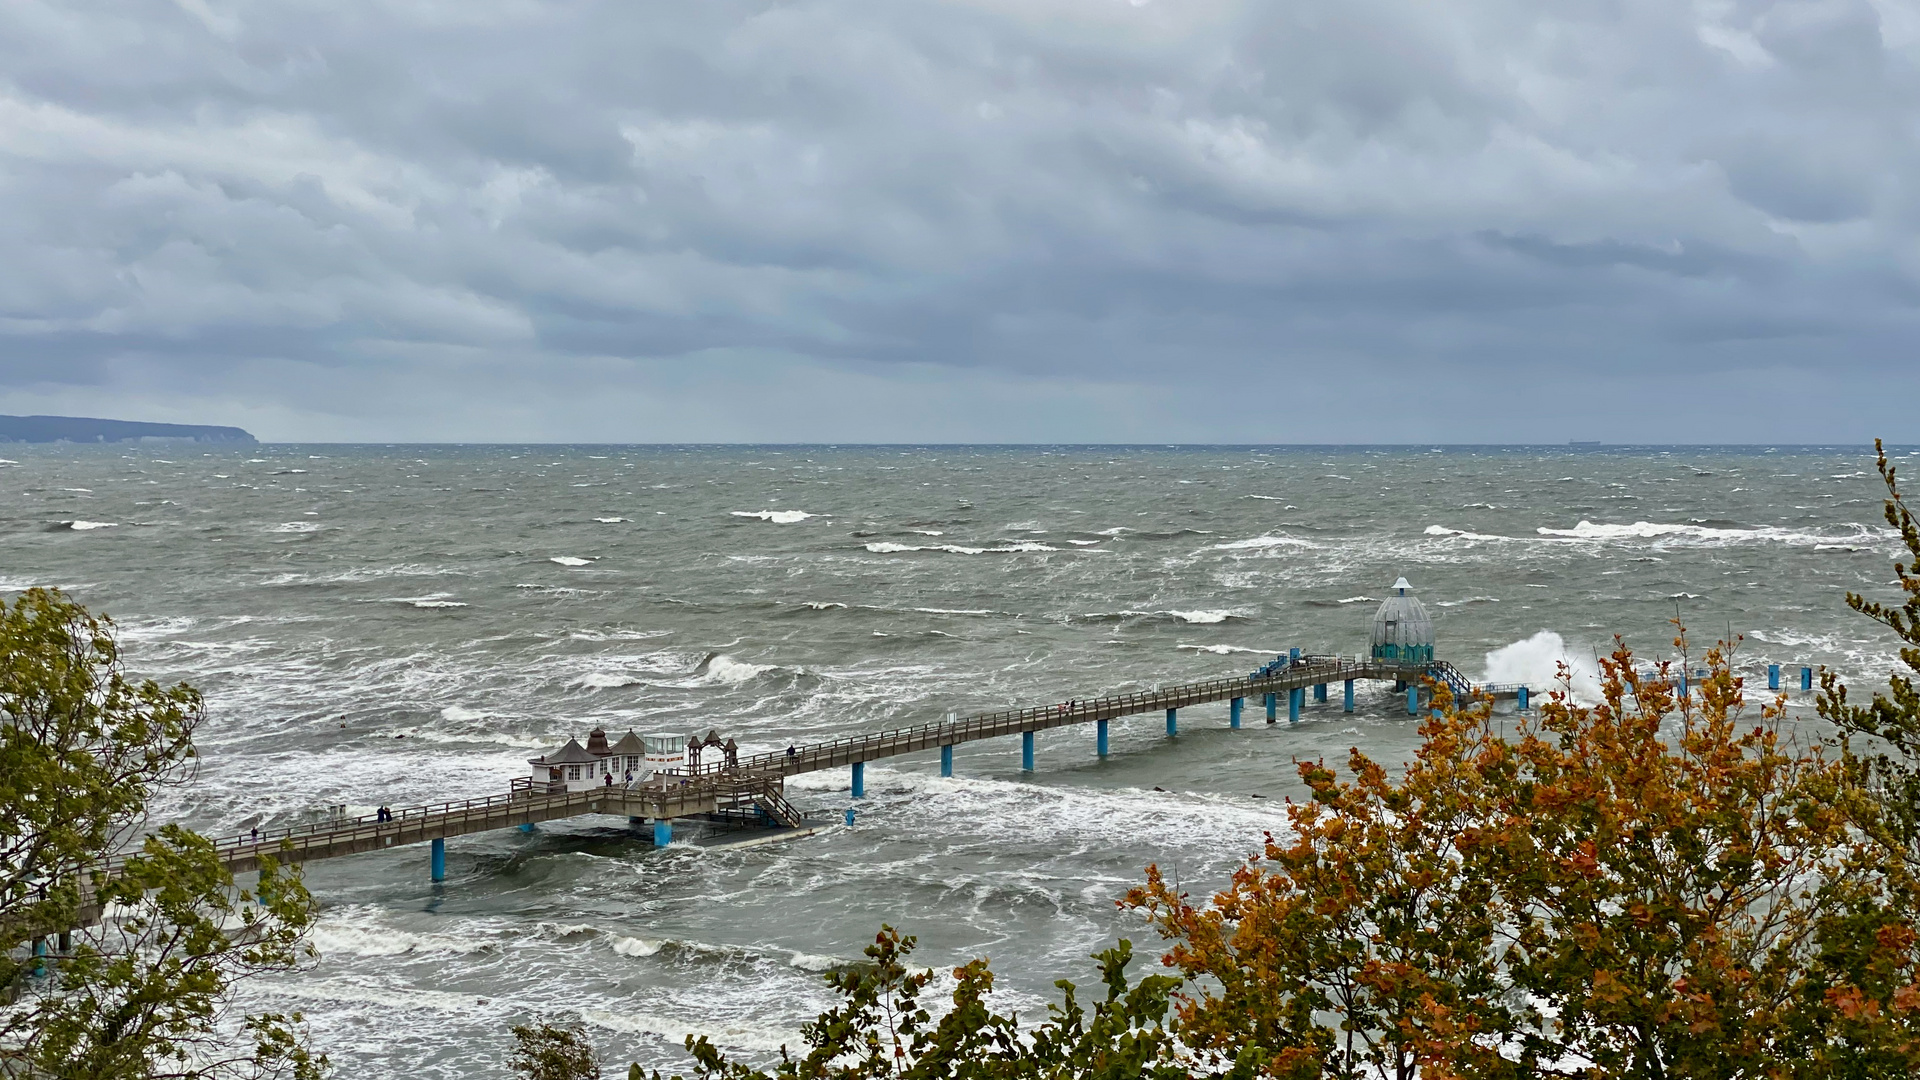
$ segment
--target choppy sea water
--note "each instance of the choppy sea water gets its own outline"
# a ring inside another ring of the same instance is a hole
[[[1439,653],[1472,674],[1544,686],[1563,657],[1585,678],[1616,632],[1650,655],[1667,655],[1676,611],[1702,640],[1744,634],[1743,666],[1825,664],[1870,683],[1895,662],[1893,640],[1843,606],[1846,589],[1888,595],[1896,542],[1884,525],[1870,456],[1860,448],[1659,449],[1401,448],[252,447],[0,447],[0,593],[55,584],[116,619],[137,673],[199,685],[210,701],[199,776],[160,811],[217,834],[315,816],[334,803],[360,810],[498,793],[541,749],[588,730],[721,731],[749,752],[989,709],[1243,672],[1293,645],[1314,653],[1361,651],[1375,602],[1405,574],[1436,617]],[[313,970],[248,988],[248,1006],[302,1009],[345,1076],[502,1077],[510,1024],[538,1014],[582,1018],[609,1059],[672,1067],[688,1031],[763,1058],[827,1003],[819,972],[857,955],[882,921],[917,935],[929,966],[991,956],[1006,1004],[1037,1016],[1057,977],[1091,978],[1090,952],[1141,929],[1112,904],[1155,861],[1204,891],[1281,825],[1297,758],[1342,757],[1350,745],[1398,762],[1414,747],[1403,703],[1364,685],[1356,714],[1311,704],[1302,723],[1226,730],[1225,704],[1184,711],[1177,739],[1152,715],[1115,723],[1112,757],[1096,760],[1089,729],[1042,733],[1037,773],[1021,774],[1017,739],[958,747],[954,779],[939,779],[933,754],[872,764],[857,824],[810,839],[731,852],[652,844],[620,819],[594,818],[450,841],[448,881],[430,886],[424,846],[315,864],[308,881],[324,905]],[[849,804],[846,775],[798,777],[789,793],[802,808],[836,810]]]

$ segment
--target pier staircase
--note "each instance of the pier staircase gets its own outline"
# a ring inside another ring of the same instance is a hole
[[[795,829],[804,824],[804,815],[784,797],[782,777],[750,777],[742,779],[721,781],[714,797],[714,810],[708,815],[710,819],[737,826],[765,825],[771,823]]]

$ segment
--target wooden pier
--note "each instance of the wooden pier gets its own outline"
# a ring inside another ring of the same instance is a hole
[[[1280,698],[1286,697],[1289,719],[1298,719],[1309,687],[1324,701],[1327,684],[1344,683],[1346,709],[1352,710],[1354,681],[1388,681],[1414,687],[1434,678],[1433,665],[1325,656],[1284,657],[1253,675],[1186,683],[1145,691],[1085,698],[807,744],[680,771],[657,772],[642,783],[568,792],[559,784],[544,786],[521,777],[502,795],[401,808],[378,814],[266,829],[216,841],[221,861],[235,872],[257,870],[263,855],[285,862],[307,862],[432,842],[434,881],[443,878],[445,839],[591,814],[619,815],[654,822],[656,844],[670,841],[672,820],[711,817],[798,828],[803,818],[784,798],[784,780],[791,775],[850,766],[852,795],[862,796],[864,763],[939,748],[943,774],[951,774],[953,746],[988,739],[1023,736],[1023,767],[1032,770],[1034,733],[1073,725],[1094,724],[1099,754],[1106,755],[1108,721],[1122,717],[1164,712],[1170,735],[1177,732],[1177,710],[1204,703],[1231,701],[1231,726],[1239,728],[1246,699],[1261,700],[1269,723],[1277,722]],[[125,863],[124,855],[106,861],[109,874]]]

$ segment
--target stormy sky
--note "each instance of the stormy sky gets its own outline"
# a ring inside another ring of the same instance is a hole
[[[1765,442],[1920,438],[1920,5],[1910,0],[1457,0],[810,0],[780,4],[717,0],[195,0],[11,2],[0,13],[0,410],[242,425],[268,439],[418,441]]]

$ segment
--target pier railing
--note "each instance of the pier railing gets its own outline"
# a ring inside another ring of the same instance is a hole
[[[1301,656],[1278,669],[1269,668],[1250,676],[1237,676],[1115,695],[978,714],[963,718],[860,735],[739,757],[735,765],[717,761],[666,774],[696,778],[741,773],[788,775],[962,743],[1240,697],[1250,697],[1345,679],[1418,678],[1426,667],[1334,656]]]

